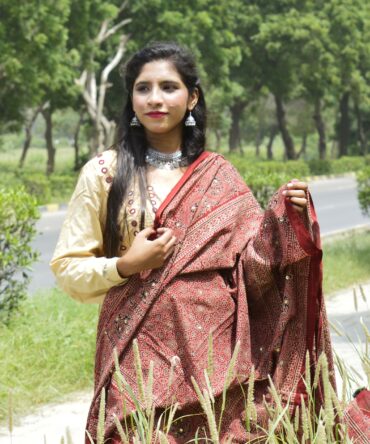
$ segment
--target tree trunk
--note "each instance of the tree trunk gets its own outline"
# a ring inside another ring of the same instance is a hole
[[[349,92],[345,92],[340,101],[340,118],[338,132],[338,139],[339,157],[346,156],[348,153],[348,147],[350,132],[349,107],[349,100],[350,96]]]
[[[297,154],[296,159],[299,159],[301,156],[306,154],[307,140],[307,132],[305,131],[302,137],[301,147],[299,152]]]
[[[260,156],[260,148],[262,140],[262,132],[260,127],[259,125],[258,130],[256,135],[255,146],[255,154],[258,159]]]
[[[54,172],[55,166],[55,148],[53,144],[53,140],[52,129],[53,131],[52,122],[52,111],[50,106],[41,111],[44,118],[46,126],[45,131],[45,139],[47,151],[47,163],[46,174],[49,175]]]
[[[315,126],[319,136],[318,148],[319,154],[319,158],[321,159],[325,159],[326,157],[327,152],[326,137],[325,125],[322,117],[321,108],[321,103],[319,98],[315,102],[313,119],[315,123]]]
[[[74,170],[77,171],[80,169],[80,160],[79,158],[80,154],[79,137],[81,125],[83,121],[84,113],[85,115],[85,110],[81,110],[79,114],[79,118],[74,132],[74,141],[73,143],[75,156],[74,161]]]
[[[37,117],[44,105],[44,104],[33,110],[31,115],[26,124],[25,129],[25,138],[22,150],[22,153],[19,162],[19,168],[23,168],[24,164],[32,139],[32,131]]]
[[[357,128],[358,138],[360,145],[361,156],[362,155],[367,155],[367,151],[368,151],[366,135],[364,130],[362,116],[361,110],[357,101],[355,103],[355,110],[357,122]]]
[[[285,148],[285,155],[286,159],[291,160],[295,159],[296,157],[295,149],[293,140],[289,132],[287,125],[284,107],[282,99],[278,95],[274,95],[276,107],[276,111],[277,119],[279,130],[281,134]]]
[[[221,146],[222,137],[222,133],[220,129],[216,129],[215,132],[216,143],[214,144],[217,146],[215,146],[217,153],[220,150]]]
[[[231,126],[229,133],[229,152],[234,152],[241,148],[240,126],[240,122],[242,115],[242,113],[247,103],[241,102],[237,102],[230,107],[232,121]]]
[[[273,160],[273,153],[272,146],[273,148],[273,143],[278,132],[278,128],[275,126],[274,125],[271,129],[269,139],[267,146],[267,156],[268,160]]]

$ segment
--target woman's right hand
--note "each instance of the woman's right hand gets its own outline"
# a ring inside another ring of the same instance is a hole
[[[163,265],[166,259],[173,253],[177,239],[173,234],[172,230],[168,228],[159,228],[155,231],[152,226],[139,232],[135,238],[131,246],[125,255],[119,258],[116,265],[119,274],[123,277],[127,277],[145,270],[159,268]],[[154,240],[150,240],[147,238],[156,233],[158,237]]]

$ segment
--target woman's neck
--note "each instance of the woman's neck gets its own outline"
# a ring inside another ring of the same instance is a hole
[[[154,149],[163,153],[173,153],[181,149],[181,144],[182,138],[178,131],[172,133],[160,134],[148,133],[146,134],[149,146]]]

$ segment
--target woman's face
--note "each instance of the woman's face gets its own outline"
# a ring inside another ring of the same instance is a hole
[[[134,112],[148,134],[163,134],[177,132],[181,135],[184,116],[187,110],[192,110],[196,104],[198,99],[198,91],[196,90],[190,95],[178,72],[172,63],[165,60],[158,60],[144,64],[142,69],[134,84],[132,100]]]

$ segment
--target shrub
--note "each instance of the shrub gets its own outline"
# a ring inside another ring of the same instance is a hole
[[[260,204],[264,209],[273,193],[281,186],[285,183],[294,178],[303,179],[310,174],[307,164],[302,161],[288,161],[284,162],[270,161],[254,162],[247,158],[241,156],[233,155],[227,157],[230,161],[238,170]]]
[[[246,183],[261,206],[262,208],[266,208],[269,201],[272,196],[277,189],[292,178],[290,175],[284,174],[272,173],[265,175],[257,170],[252,170],[243,176]]]
[[[36,200],[29,195],[23,188],[14,189],[2,187],[0,190],[0,322],[8,322],[12,313],[18,306],[21,299],[25,297],[26,293],[26,288],[29,281],[28,271],[30,264],[36,260],[37,255],[32,249],[30,244],[36,232],[34,225],[38,217],[38,213],[36,205]]]
[[[40,173],[26,174],[21,173],[19,177],[26,190],[36,201],[38,205],[42,204],[49,203],[51,199],[51,193],[50,184],[48,178],[44,174]]]
[[[308,163],[311,175],[323,175],[330,174],[332,171],[332,164],[329,160],[317,159],[311,159]]]
[[[332,173],[338,174],[343,173],[354,172],[358,171],[364,167],[366,160],[363,156],[345,156],[338,159],[332,160]]]
[[[357,173],[358,195],[359,202],[363,213],[370,215],[370,164]]]
[[[61,200],[62,199],[68,200],[72,194],[76,184],[77,176],[63,175],[51,175],[49,178],[50,188],[53,199]]]

